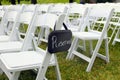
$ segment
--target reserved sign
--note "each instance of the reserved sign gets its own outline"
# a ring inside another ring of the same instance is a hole
[[[71,44],[72,39],[71,41],[72,37],[72,32],[69,30],[54,30],[56,31],[52,31],[49,36],[48,39],[48,50],[50,53],[54,53],[64,51],[66,51],[70,48]]]

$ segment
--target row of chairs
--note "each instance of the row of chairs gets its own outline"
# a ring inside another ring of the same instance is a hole
[[[83,5],[82,5],[74,3],[75,4],[72,4],[68,6],[68,4],[56,4],[58,5],[57,6],[54,6],[57,7],[58,6],[58,8],[59,8],[60,5],[63,9],[65,7],[69,9],[67,10],[66,8],[65,11],[61,11],[68,14],[66,15],[72,16],[70,20],[70,16],[68,21],[68,19],[65,20],[65,23],[66,21],[68,25],[72,31],[74,31],[78,30],[79,26],[78,24],[80,24],[79,16],[80,17],[84,15],[81,15],[85,13],[84,12],[83,10],[86,10],[82,8],[84,7],[85,9],[87,7],[88,8],[96,6],[100,5],[99,6],[111,7],[113,8],[116,10],[114,12],[116,16],[111,18],[114,18],[111,20],[109,29],[111,30],[111,28],[113,31],[109,38],[109,44],[112,40],[113,38],[113,42],[112,43],[114,44],[116,40],[115,38],[117,37],[114,38],[114,34],[116,33],[116,29],[119,29],[117,28],[118,26],[119,27],[119,16],[118,17],[119,11],[119,5],[112,4],[112,7],[111,5],[111,3],[107,4],[96,4],[98,5],[94,4],[91,4],[87,5],[89,4]],[[41,5],[42,8],[39,8],[44,12],[42,13],[47,12],[52,12],[52,11],[53,10],[47,8],[50,8],[52,6],[53,7],[53,4],[42,4],[42,7]],[[76,7],[82,7],[80,9],[76,9]],[[116,27],[117,25],[117,27],[114,28],[112,28],[114,24]],[[78,18],[76,19],[75,17],[73,20],[73,16],[76,17]],[[54,11],[55,9],[53,9],[54,12],[54,13],[58,11]],[[59,9],[57,9],[55,10],[61,10]],[[48,10],[52,10],[50,11],[46,11]],[[117,20],[118,22],[114,21]],[[76,15],[73,14],[76,13]],[[82,28],[83,30],[85,29],[83,28]],[[47,35],[49,33],[45,34]],[[49,31],[45,31],[47,32]],[[118,36],[117,38],[119,38]],[[87,15],[87,12],[86,13]],[[77,15],[78,14],[80,15]],[[46,38],[47,40],[47,37]]]
[[[107,62],[109,62],[109,57],[107,29],[109,25],[111,17],[113,16],[114,9],[111,7],[104,7],[97,5],[94,8],[92,4],[88,6],[83,5],[79,4],[55,4],[57,5],[49,4],[42,4],[40,5],[16,5],[22,8],[20,8],[16,12],[16,16],[13,21],[12,16],[8,17],[5,17],[10,15],[15,14],[15,10],[13,13],[9,10],[14,6],[8,6],[5,12],[7,14],[1,19],[1,23],[3,28],[1,35],[5,35],[7,34],[8,38],[5,40],[1,40],[6,38],[0,38],[0,54],[1,52],[0,59],[1,69],[2,69],[10,80],[17,80],[22,70],[34,69],[38,69],[38,74],[36,80],[40,80],[45,79],[45,75],[48,65],[52,64],[56,67],[58,76],[57,78],[61,80],[61,78],[59,68],[56,57],[56,55],[54,54],[50,55],[46,48],[46,50],[45,51],[39,47],[37,46],[40,45],[41,41],[47,42],[48,34],[49,36],[50,31],[54,29],[54,27],[55,23],[58,28],[56,29],[61,29],[63,21],[73,33],[73,39],[71,47],[68,51],[68,54],[66,58],[68,60],[73,59],[74,55],[79,57],[89,62],[88,66],[86,70],[88,72],[90,71],[97,56],[101,58]],[[89,57],[78,51],[78,47],[84,50],[86,49],[86,40],[88,40],[90,44],[90,53]],[[105,40],[105,57],[104,55],[99,53],[99,50],[102,44],[103,40]],[[92,42],[95,40],[96,44],[94,47]],[[6,25],[2,24],[4,22],[8,23]],[[8,26],[9,24],[11,27],[11,23],[13,26],[12,28]],[[82,40],[82,45],[80,44],[80,40]],[[7,15],[9,12],[12,14]],[[28,27],[25,27],[27,23]],[[15,5],[14,5],[15,8],[17,6]],[[4,28],[6,27],[7,29]],[[39,31],[41,32],[36,32]],[[23,32],[25,33],[20,33]]]
[[[48,66],[51,65],[55,66],[55,69],[56,67],[58,77],[57,78],[61,80],[60,71],[59,73],[59,68],[55,54],[50,54],[47,50],[44,50],[38,47],[38,45],[37,41],[40,41],[36,39],[35,32],[37,28],[38,27],[54,29],[54,25],[56,24],[56,29],[60,29],[60,27],[61,27],[65,17],[65,15],[63,14],[58,15],[49,13],[43,14],[39,11],[39,7],[41,6],[35,5],[25,5],[19,6],[18,4],[20,10],[16,11],[16,15],[18,16],[13,15],[14,11],[13,12],[12,14],[9,14],[7,11],[7,14],[12,15],[14,16],[14,18],[9,18],[5,16],[5,18],[9,19],[16,19],[13,21],[9,21],[14,23],[13,24],[13,25],[10,35],[6,35],[9,37],[9,40],[3,41],[5,40],[1,40],[0,44],[1,48],[0,53],[1,53],[0,58],[1,61],[0,62],[2,71],[6,74],[9,79],[10,80],[18,80],[19,75],[22,70],[34,69],[38,69],[38,74],[36,78],[36,80],[42,80],[45,78],[45,74]],[[28,27],[25,26],[26,30],[27,28],[26,34],[24,33],[20,33],[19,29],[23,29],[23,25],[28,25]],[[12,8],[16,7],[16,4],[15,6],[11,6],[8,10]],[[4,19],[4,16],[3,18],[2,20]],[[21,6],[21,10],[20,8]],[[2,21],[1,22],[2,25]],[[5,25],[4,27],[6,27]]]
[[[115,45],[116,42],[120,42],[120,39],[119,34],[120,36],[119,32],[119,28],[120,24],[119,23],[120,17],[119,12],[120,14],[120,8],[119,10],[120,4],[119,6],[120,3],[100,3],[98,4],[92,4],[94,5],[87,4],[87,6],[92,6],[93,7],[98,6],[102,6],[107,7],[114,8],[114,13],[111,20],[110,21],[108,30],[109,34],[108,38],[110,39],[108,39],[110,44],[111,42],[113,46],[114,45]]]

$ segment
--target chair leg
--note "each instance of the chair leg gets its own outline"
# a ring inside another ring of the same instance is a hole
[[[117,26],[113,26],[116,28],[114,28],[109,40],[108,43],[110,43],[114,35],[116,30],[117,30]]]
[[[94,62],[97,55],[97,51],[94,51],[92,55],[91,59],[86,70],[88,72],[90,72]]]
[[[99,40],[97,43],[92,55],[89,62],[88,66],[86,70],[88,73],[90,71],[96,58],[98,54],[98,52],[102,43],[103,40]]]
[[[79,45],[79,40],[77,40],[74,46],[73,50],[76,51]],[[71,61],[73,59],[75,55],[72,54],[74,54],[73,52],[70,56]]]
[[[74,39],[71,46],[67,55],[66,59],[70,59],[73,54],[72,52],[75,48],[76,44],[78,40],[78,38],[74,38]]]
[[[115,45],[116,41],[116,40],[119,36],[120,32],[120,27],[118,30],[112,43],[112,45]]]
[[[78,47],[82,49],[84,51],[86,51],[86,44],[84,39],[82,42],[82,45],[79,45],[78,43]]]
[[[56,55],[54,55],[55,61],[55,67],[57,78],[57,80],[61,80],[61,76],[59,67]]]
[[[45,38],[47,41],[48,37],[48,36],[50,32],[50,28],[46,28],[45,31]]]
[[[44,28],[41,28],[40,31],[38,38],[38,44],[41,44],[42,40],[41,42],[40,39],[43,38],[44,32]]]
[[[98,57],[104,60],[108,63],[109,61],[109,48],[108,43],[109,45],[108,39],[103,40],[105,41],[105,55],[98,53],[97,56]]]
[[[83,42],[83,50],[86,51],[86,44],[84,39]]]
[[[109,46],[108,39],[105,39],[105,45],[106,57],[106,61],[108,64],[109,60]]]
[[[0,74],[3,74],[3,72],[1,68],[0,69]]]
[[[45,56],[43,63],[40,65],[43,65],[39,68],[38,73],[36,79],[37,80],[41,80],[45,79],[45,75],[48,67],[49,65],[50,60],[52,55],[49,53],[48,52]]]
[[[14,73],[10,73],[12,74],[10,78],[8,79],[11,80],[18,80],[20,73],[21,72],[12,72]]]
[[[94,53],[93,52],[93,48],[92,41],[91,39],[89,42],[90,46],[89,44],[90,48],[90,54]]]

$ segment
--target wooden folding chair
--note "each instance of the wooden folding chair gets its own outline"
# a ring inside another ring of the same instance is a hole
[[[109,55],[108,44],[107,29],[111,18],[114,10],[110,8],[103,7],[95,6],[97,7],[92,7],[88,15],[88,23],[83,23],[85,24],[89,24],[88,26],[88,30],[84,32],[74,32],[73,34],[75,38],[72,43],[72,45],[68,54],[71,55],[67,58],[69,59],[73,59],[74,55],[75,55],[81,58],[89,63],[86,70],[88,72],[90,71],[97,56],[98,57],[99,57],[103,59],[104,60],[106,60],[106,62],[109,62]],[[86,40],[90,41],[90,51],[91,57],[89,54],[89,56],[84,54],[79,51],[77,51],[77,44],[79,44],[79,40]],[[99,50],[102,44],[103,40],[105,40],[105,53],[106,53],[104,57],[104,55],[99,53]],[[97,40],[95,47],[93,49],[92,42],[93,41],[95,41],[93,40]],[[102,22],[103,27],[98,27],[100,22],[100,25]]]

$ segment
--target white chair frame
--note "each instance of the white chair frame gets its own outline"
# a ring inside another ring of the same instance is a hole
[[[107,32],[106,34],[107,30],[108,27],[109,23],[109,22],[112,16],[114,10],[110,8],[104,8],[100,7],[102,8],[95,6],[97,7],[93,7],[90,11],[90,12],[88,16],[88,21],[87,25],[89,23],[89,19],[90,19],[92,15],[95,23],[99,18],[100,17],[105,17],[105,20],[104,25],[102,31],[102,32],[91,30],[89,26],[88,27],[88,32],[79,32],[73,33],[73,34],[75,38],[72,43],[72,45],[68,54],[69,54],[68,60],[69,59],[73,59],[74,55],[75,55],[81,58],[89,63],[86,70],[88,72],[90,71],[97,56],[98,57],[99,57],[107,62],[109,62],[109,56],[108,43]],[[91,57],[89,57],[77,51],[77,46],[79,42],[79,38],[81,40],[86,40],[90,41],[90,49]],[[105,46],[106,50],[105,48],[105,54],[106,52],[105,56],[99,53],[98,52],[103,41],[104,39],[105,41]],[[93,40],[98,40],[94,49],[93,50],[92,45],[91,41]],[[102,12],[99,12],[100,11]],[[94,18],[95,17],[97,18]]]
[[[32,69],[38,69],[38,71],[37,75],[36,80],[43,80],[45,78],[45,74],[49,65],[50,61],[52,61],[51,58],[54,57],[55,64],[57,71],[57,79],[60,80],[61,80],[61,78],[59,68],[57,61],[56,55],[54,54],[50,54],[47,50],[47,48],[45,52],[43,49],[41,49],[35,45],[34,46],[35,50],[33,51],[26,51],[28,50],[25,45],[23,45],[23,49],[22,52],[9,53],[3,54],[0,55],[0,60],[1,68],[5,73],[9,79],[10,80],[18,80],[18,78],[20,74],[21,71]],[[52,29],[54,28],[48,25],[51,24],[53,25],[54,22],[54,26],[56,23],[57,29],[61,29],[59,28],[61,27],[64,20],[65,16],[64,14],[57,17],[58,16],[53,16],[50,14],[47,15],[49,16],[46,15],[42,17],[42,15],[38,16],[40,17],[37,16],[34,18],[33,19],[34,22],[30,25],[33,26],[29,28],[29,32],[26,34],[29,35],[27,39],[29,39],[29,41],[30,45],[33,40],[34,44],[36,44],[33,33],[34,33],[37,26],[40,27],[37,25],[42,25],[42,21],[41,23],[39,23],[39,19],[41,22],[43,18],[48,20],[46,24],[46,27],[51,27]],[[24,61],[23,59],[23,57],[26,57],[25,62],[24,64],[23,62]],[[52,21],[53,22],[48,22],[51,20],[50,16],[51,17],[55,19],[52,19]],[[30,61],[32,60],[34,59],[34,61]],[[36,21],[37,19],[38,21]],[[27,41],[26,39],[25,41]],[[20,61],[22,60],[23,60],[23,61]],[[46,16],[48,17],[45,17]],[[19,63],[21,64],[18,64]]]

